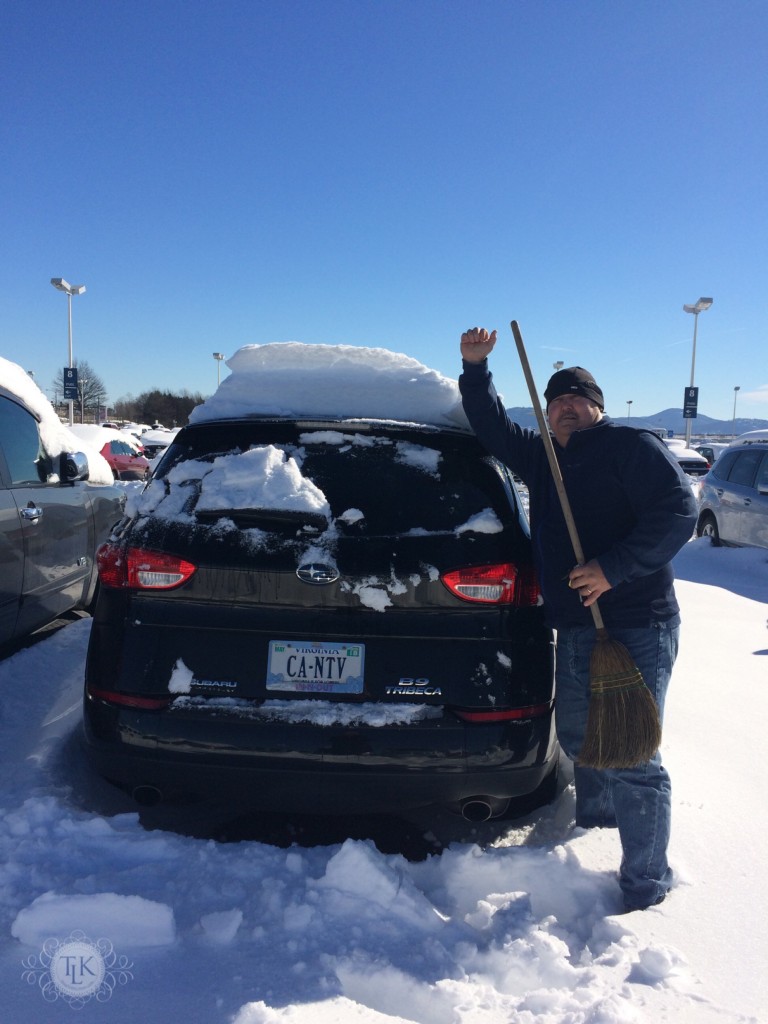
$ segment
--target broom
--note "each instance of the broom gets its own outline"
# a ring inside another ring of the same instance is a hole
[[[590,607],[596,630],[596,642],[590,659],[590,704],[584,740],[577,761],[582,766],[599,769],[629,768],[648,761],[657,752],[661,739],[661,726],[657,706],[626,646],[608,636],[596,601]],[[540,431],[576,559],[577,564],[584,564],[585,559],[549,431],[535,387],[518,323],[512,320],[511,327],[537,419]]]

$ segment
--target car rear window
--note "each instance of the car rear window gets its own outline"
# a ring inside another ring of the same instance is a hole
[[[518,514],[500,466],[481,450],[474,438],[464,435],[368,429],[341,429],[300,425],[247,426],[237,429],[219,424],[189,433],[170,448],[159,468],[155,489],[164,481],[167,509],[155,505],[158,514],[182,507],[176,490],[186,488],[185,511],[208,520],[235,512],[250,513],[248,525],[266,528],[280,513],[288,520],[304,517],[307,523],[319,527],[323,518],[341,533],[360,536],[411,535],[467,532],[500,533]],[[291,501],[286,505],[288,482],[293,489]]]

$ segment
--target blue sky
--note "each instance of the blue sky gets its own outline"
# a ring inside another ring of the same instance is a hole
[[[712,295],[714,306],[699,317],[696,362],[700,413],[730,420],[738,385],[737,416],[768,418],[767,265],[768,6],[761,0],[609,0],[130,0],[11,3],[3,4],[0,97],[0,236],[4,282],[0,316],[0,354],[25,366],[48,393],[67,356],[66,298],[48,283],[55,276],[88,288],[73,304],[74,354],[100,373],[112,400],[154,388],[209,393],[216,387],[215,350],[230,355],[244,344],[286,340],[381,347],[406,353],[454,378],[459,372],[458,340],[462,329],[479,324],[500,329],[493,370],[508,405],[530,405],[508,323],[519,320],[540,392],[557,360],[589,367],[603,388],[612,415],[647,414],[681,404],[691,374],[693,319],[681,306]]]

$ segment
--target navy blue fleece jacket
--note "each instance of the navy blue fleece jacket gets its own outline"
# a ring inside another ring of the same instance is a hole
[[[600,596],[599,605],[606,627],[646,627],[659,620],[668,620],[679,614],[670,560],[692,535],[696,519],[696,505],[690,483],[662,441],[653,432],[615,424],[606,416],[595,425],[572,434],[565,448],[553,442],[586,561],[596,558],[612,589]],[[541,437],[510,420],[496,392],[487,363],[465,364],[459,382],[464,408],[472,428],[485,448],[518,475],[529,488],[532,541],[549,623],[556,628],[593,624],[592,613],[583,607],[576,592],[568,587],[567,577],[576,560]]]

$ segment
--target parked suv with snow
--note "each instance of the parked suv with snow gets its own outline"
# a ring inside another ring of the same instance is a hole
[[[101,588],[88,651],[84,708],[88,752],[99,772],[143,801],[195,796],[232,807],[332,814],[397,811],[426,805],[447,805],[475,820],[506,813],[510,799],[535,794],[540,801],[552,797],[558,753],[553,724],[553,653],[551,632],[544,624],[525,513],[510,473],[483,450],[469,429],[388,420],[256,416],[194,422],[180,431],[154,471],[154,476],[99,555]]]

